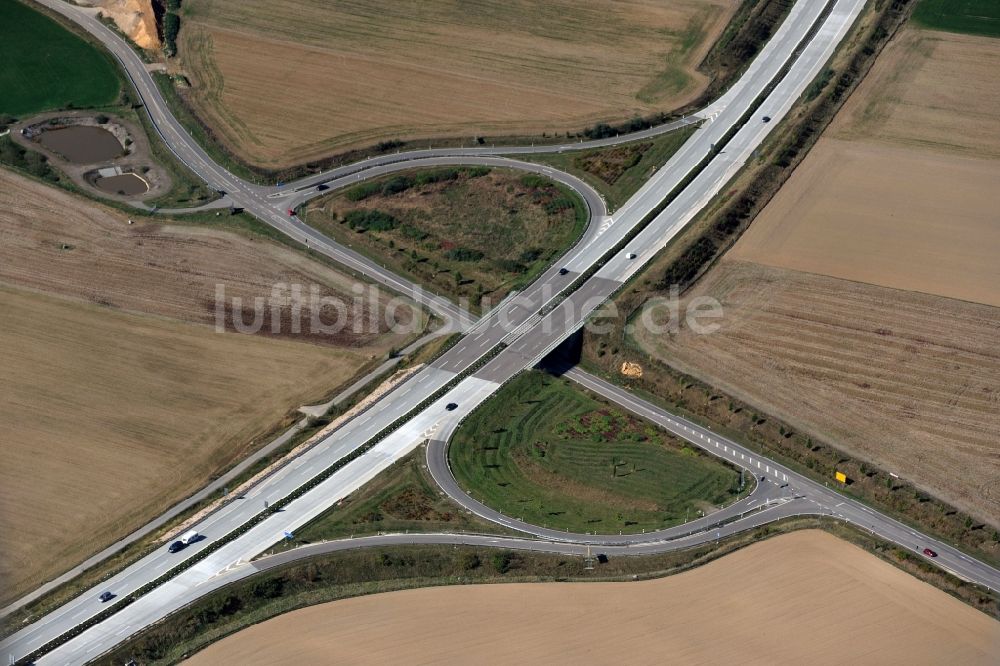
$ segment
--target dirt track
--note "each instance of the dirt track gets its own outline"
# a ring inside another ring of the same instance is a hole
[[[457,663],[796,663],[825,664],[950,663],[967,665],[993,663],[1000,647],[1000,623],[861,550],[826,533],[811,531],[776,537],[689,572],[654,581],[635,583],[566,583],[456,586],[403,591],[346,600],[294,611],[221,640],[184,663],[194,666],[253,666],[280,663],[400,663],[423,664]]]

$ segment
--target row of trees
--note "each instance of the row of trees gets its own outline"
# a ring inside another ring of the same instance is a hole
[[[163,33],[164,51],[168,57],[173,57],[177,52],[176,41],[180,28],[180,18],[177,12],[180,10],[180,0],[167,0],[166,5],[166,12],[163,17],[162,29]]]

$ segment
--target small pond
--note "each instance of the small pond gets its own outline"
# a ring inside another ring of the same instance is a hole
[[[65,128],[43,131],[38,137],[39,142],[48,149],[61,155],[72,163],[87,164],[110,160],[121,156],[124,152],[123,147],[112,133],[100,127],[92,126],[70,126]]]
[[[110,194],[132,196],[146,193],[148,189],[147,183],[143,179],[132,173],[128,173],[120,175],[97,178],[94,182],[95,186],[102,191]]]

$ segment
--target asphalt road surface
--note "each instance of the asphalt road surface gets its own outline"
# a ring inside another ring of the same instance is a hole
[[[542,308],[576,276],[572,273],[560,276],[554,268],[495,315],[482,319],[457,346],[370,409],[283,468],[239,500],[230,503],[198,524],[206,539],[184,551],[188,556],[243,525],[263,510],[265,500],[283,497],[382,431],[399,415],[405,414],[514,334],[513,344],[483,369],[480,377],[471,377],[372,449],[277,514],[266,519],[201,562],[54,652],[82,654],[109,646],[108,629],[115,639],[128,634],[170,608],[171,603],[184,603],[206,579],[226,571],[268,547],[284,532],[308,521],[335,500],[351,492],[424,439],[432,439],[435,430],[457,420],[494,391],[508,377],[529,366],[586,318],[590,302],[606,297],[620,285],[620,279],[591,279],[566,302],[580,307],[562,307],[543,318]],[[713,118],[610,220],[590,227],[584,241],[570,253],[578,268],[589,266],[620,241],[634,225],[708,155],[713,144],[725,135],[784,66],[820,15],[815,3],[799,3],[735,88],[741,93],[713,111]],[[211,184],[227,191],[236,202],[284,230],[298,221],[283,217],[265,201],[266,193],[238,190],[236,179],[214,164],[171,116],[136,55],[99,22],[57,2],[54,6],[79,20],[102,39],[130,71],[154,121],[169,146]],[[4,642],[9,651],[19,654],[28,653],[101,611],[90,594],[84,594]],[[158,552],[134,564],[103,585],[121,596],[160,576],[185,557]],[[697,189],[699,201],[718,183],[694,181],[684,192]],[[799,91],[778,86],[771,98],[794,98]],[[455,401],[462,409],[442,417],[444,404]],[[554,317],[562,319],[557,327],[541,325]],[[93,640],[86,637],[104,632],[103,639]],[[829,40],[832,49],[838,33],[832,33]]]
[[[748,159],[824,65],[860,11],[864,0],[837,0],[833,12],[821,20],[822,2],[799,2],[738,83],[704,114],[705,123],[654,177],[611,218],[592,213],[591,226],[562,262],[566,276],[555,265],[531,286],[478,322],[439,296],[422,294],[412,285],[280,212],[288,197],[309,196],[300,189],[293,196],[250,186],[216,166],[172,117],[135,54],[99,22],[56,0],[39,0],[93,31],[126,66],[167,144],[209,184],[228,193],[236,203],[291,236],[383,284],[405,293],[417,293],[416,299],[453,320],[467,332],[464,338],[444,355],[308,451],[288,463],[241,498],[235,499],[196,526],[205,539],[174,555],[160,550],[1,642],[0,649],[21,658],[102,611],[97,595],[106,588],[122,597],[238,529],[263,512],[266,504],[285,497],[376,437],[402,415],[417,412],[400,427],[277,512],[272,512],[189,568],[42,657],[40,663],[84,663],[135,632],[212,589],[256,571],[247,561],[280,540],[283,532],[304,525],[426,440],[444,439],[457,423],[516,373],[535,364],[585,321],[590,314],[686,225]],[[885,537],[910,548],[927,546],[924,536],[851,502],[810,481],[797,479],[791,486],[803,497],[788,499],[778,493],[779,503],[718,527],[680,538],[656,542],[628,541],[616,547],[632,552],[689,545],[796,512],[821,513],[827,510],[858,525],[878,527]],[[754,115],[666,209],[639,234],[564,300],[558,294],[620,244],[662,199],[696,169],[782,71],[787,61],[792,64]],[[998,572],[940,543],[938,563],[972,580],[996,586]],[[768,460],[756,458],[750,464],[764,466],[764,478],[793,476]],[[748,455],[741,450],[728,454],[733,444],[715,437],[707,445],[725,447],[720,455]],[[552,537],[544,548],[554,549],[585,547]],[[400,535],[407,544],[434,537]],[[448,391],[425,406],[428,397],[447,387]],[[455,158],[450,150],[430,159]],[[823,26],[806,42],[817,21]],[[454,379],[478,368],[455,385]],[[599,386],[601,392],[621,390]]]

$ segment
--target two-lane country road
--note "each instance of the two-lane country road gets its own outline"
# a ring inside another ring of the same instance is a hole
[[[562,259],[565,275],[554,266],[523,292],[476,323],[429,294],[422,302],[462,323],[468,332],[452,349],[245,495],[209,516],[196,527],[207,538],[170,559],[156,552],[3,641],[0,648],[20,658],[40,653],[39,663],[82,663],[208,591],[257,570],[247,561],[281,539],[282,532],[304,525],[424,441],[438,439],[518,372],[532,366],[586,321],[588,316],[641,268],[653,254],[670,242],[739,170],[819,72],[862,10],[865,0],[800,1],[730,93],[725,94],[693,136],[622,209],[597,225],[594,218],[584,238]],[[179,126],[176,133],[160,130],[168,144],[200,165],[217,188],[235,192],[239,204],[295,237],[313,241],[306,226],[281,214],[266,191],[250,189],[209,160]],[[619,546],[633,552],[710,539],[753,520],[766,521],[790,512],[821,513],[825,505],[804,490],[819,491],[803,484],[803,497],[789,499],[721,526],[669,541]],[[130,603],[118,602],[106,618],[95,595],[110,587],[123,599],[165,574],[167,566],[190,564]],[[995,570],[975,568],[966,572],[979,583],[995,579]],[[765,465],[765,478],[778,466],[758,456],[752,463]],[[583,548],[581,544],[548,541],[547,548]],[[677,194],[652,220],[647,220],[669,193]],[[838,515],[855,522],[864,517],[850,508]],[[907,547],[920,535],[894,534]],[[282,502],[281,512],[265,510],[265,502]],[[165,107],[149,110],[174,123]],[[113,44],[121,41],[91,18]],[[117,54],[128,71],[131,52]],[[362,272],[378,266],[351,266]],[[385,271],[381,279],[400,281]],[[773,123],[761,122],[761,115],[772,117]],[[75,21],[79,10],[66,10]],[[57,0],[39,0],[50,6]]]

